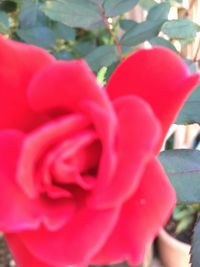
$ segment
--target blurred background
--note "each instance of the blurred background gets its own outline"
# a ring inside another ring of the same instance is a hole
[[[0,33],[11,39],[36,45],[47,50],[59,60],[70,60],[76,58],[84,58],[97,76],[98,80],[102,85],[106,85],[108,79],[121,60],[139,47],[149,47],[159,45],[172,49],[182,57],[192,72],[199,69],[200,61],[200,0],[91,0],[5,0],[0,0]],[[199,127],[200,117],[200,88],[197,88],[185,104],[175,123],[171,128],[163,145],[160,159],[173,182],[173,176],[169,172],[169,163],[172,158],[175,166],[183,165],[183,169],[176,173],[176,176],[186,175],[190,172],[199,179],[200,171],[197,165],[200,161],[200,156],[194,152],[200,150],[200,131]],[[193,227],[200,211],[199,205],[182,204],[176,207],[171,219],[170,225],[167,230],[183,241],[189,243],[191,242],[191,235],[187,241],[182,237],[186,231],[186,237]],[[142,267],[161,267],[159,258],[161,253],[158,240],[154,249],[150,247]],[[5,245],[1,234],[0,239],[0,267],[16,266]],[[165,265],[165,267],[179,267],[178,265]],[[190,267],[189,262],[185,266],[181,263],[180,267]],[[180,148],[181,152],[177,152]]]

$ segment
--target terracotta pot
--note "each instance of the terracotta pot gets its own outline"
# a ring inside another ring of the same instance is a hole
[[[191,246],[176,239],[169,235],[165,230],[161,230],[161,231],[158,238],[158,246],[159,256],[161,260],[164,265],[164,267],[191,267],[190,260],[190,252]]]

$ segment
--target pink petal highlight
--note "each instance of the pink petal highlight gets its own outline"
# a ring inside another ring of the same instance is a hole
[[[1,192],[0,219],[0,231],[10,232],[19,231],[26,229],[36,229],[41,224],[45,224],[50,229],[58,229],[70,219],[74,211],[74,205],[71,200],[56,201],[52,202],[48,199],[48,203],[45,199],[37,198],[31,200],[17,184],[16,176],[22,144],[25,136],[21,132],[13,130],[0,131],[0,187],[4,189]],[[27,179],[24,183],[28,183]]]
[[[22,151],[19,161],[19,168],[17,172],[17,179],[21,187],[27,195],[31,198],[37,197],[38,193],[36,185],[34,169],[40,156],[51,146],[64,138],[70,137],[71,135],[75,134],[89,125],[88,121],[83,115],[77,114],[59,119],[51,122],[40,128],[28,136],[23,144]]]

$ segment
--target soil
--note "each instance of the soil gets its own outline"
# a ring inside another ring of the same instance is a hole
[[[194,223],[189,226],[187,230],[179,234],[176,233],[176,228],[177,222],[172,219],[171,217],[170,219],[165,227],[165,229],[169,234],[175,238],[180,241],[188,244],[191,245],[192,241],[193,229],[194,229],[195,223],[197,218],[195,218]]]
[[[11,255],[5,242],[3,238],[3,236],[0,232],[0,267],[16,267],[16,266],[13,260],[12,259]]]

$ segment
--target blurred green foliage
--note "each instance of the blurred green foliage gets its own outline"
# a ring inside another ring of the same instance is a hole
[[[5,34],[11,38],[19,41],[33,44],[47,49],[59,59],[68,60],[81,57],[86,59],[92,70],[96,73],[101,72],[100,78],[105,82],[111,72],[121,59],[147,40],[152,46],[157,45],[165,46],[171,49],[176,50],[174,46],[174,41],[182,41],[179,46],[184,46],[193,41],[200,30],[200,26],[188,19],[184,17],[174,20],[169,20],[168,15],[172,7],[182,8],[182,1],[177,1],[167,0],[163,1],[145,0],[45,0],[0,0],[0,33]],[[139,7],[147,13],[142,22],[127,18],[127,12]],[[102,72],[101,68],[107,71]]]

